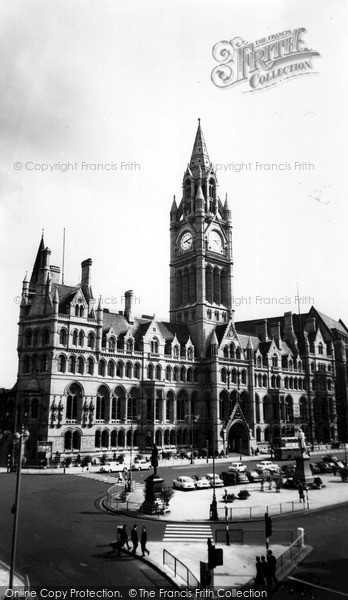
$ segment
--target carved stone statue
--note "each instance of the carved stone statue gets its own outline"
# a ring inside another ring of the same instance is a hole
[[[304,455],[306,454],[306,440],[304,432],[303,432],[300,427],[298,435],[298,441],[299,447],[303,456]]]
[[[154,470],[154,477],[158,476],[157,475],[158,459],[158,450],[156,444],[153,444],[153,447],[151,457],[151,464]]]

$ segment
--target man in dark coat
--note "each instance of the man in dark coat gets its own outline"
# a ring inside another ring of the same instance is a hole
[[[256,571],[255,584],[255,588],[258,589],[265,590],[266,588],[264,572],[264,569],[259,556],[256,556]]]
[[[267,584],[267,588],[270,589],[271,587],[271,577],[270,570],[268,562],[266,562],[266,560],[265,556],[261,556],[261,567],[264,578],[266,580]]]
[[[269,569],[270,585],[271,585],[273,581],[278,587],[279,583],[276,576],[277,564],[276,558],[275,557],[272,552],[272,550],[268,550],[267,555],[267,561]]]
[[[142,528],[140,540],[142,553],[142,557],[144,557],[146,552],[149,556],[150,552],[146,547],[147,541],[147,532],[145,526],[142,526]]]
[[[136,554],[136,550],[138,546],[139,540],[137,530],[137,525],[135,524],[132,529],[131,532],[131,541],[133,545],[132,552],[134,554]]]

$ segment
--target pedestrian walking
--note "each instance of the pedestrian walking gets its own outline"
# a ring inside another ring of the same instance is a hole
[[[265,556],[261,556],[261,569],[265,580],[267,584],[267,588],[270,589],[272,585],[271,581],[271,577],[269,565],[266,561],[266,560]]]
[[[333,475],[336,476],[337,472],[337,466],[338,465],[334,464],[332,469],[333,471]]]
[[[300,483],[298,487],[299,497],[300,502],[305,502],[304,488],[302,484]]]
[[[122,549],[125,545],[127,546],[127,550],[130,550],[128,538],[127,527],[128,526],[124,525],[123,526],[120,532],[120,537],[121,547]]]
[[[255,588],[256,589],[266,590],[266,586],[264,574],[264,569],[259,556],[256,556],[256,574],[254,586]]]
[[[280,585],[276,576],[277,565],[277,561],[274,555],[273,554],[272,550],[268,550],[267,555],[267,561],[269,568],[269,572],[270,582],[271,586],[273,581],[274,582],[276,586]]]
[[[146,547],[147,541],[147,532],[145,526],[142,526],[141,536],[140,537],[140,541],[142,553],[142,557],[144,557],[146,552],[149,556],[150,552]]]
[[[139,541],[137,529],[137,525],[135,524],[132,529],[131,532],[131,541],[133,545],[132,552],[134,554],[136,554],[136,552],[138,545]]]

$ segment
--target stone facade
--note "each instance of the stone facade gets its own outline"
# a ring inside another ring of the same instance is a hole
[[[16,389],[17,425],[25,423],[31,433],[29,450],[34,457],[39,444],[47,443],[53,455],[57,452],[64,456],[132,452],[149,454],[153,443],[165,451],[191,450],[238,451],[248,453],[282,435],[295,435],[300,424],[310,442],[347,439],[347,362],[348,330],[341,321],[335,321],[312,308],[307,315],[285,315],[267,320],[234,322],[233,295],[232,221],[227,198],[223,204],[217,193],[218,183],[199,124],[190,161],[183,178],[183,196],[179,204],[174,199],[170,213],[171,260],[170,265],[170,321],[162,322],[153,317],[134,315],[133,291],[125,292],[124,310],[115,314],[102,307],[102,299],[96,300],[91,287],[92,259],[82,261],[80,285],[70,286],[61,283],[60,268],[50,265],[50,251],[41,240],[31,277],[23,282],[18,341],[19,368]]]

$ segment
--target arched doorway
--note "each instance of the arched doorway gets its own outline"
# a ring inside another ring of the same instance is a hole
[[[231,426],[228,433],[228,451],[231,452],[244,454],[249,455],[250,450],[249,431],[247,427],[243,421],[235,421]]]

